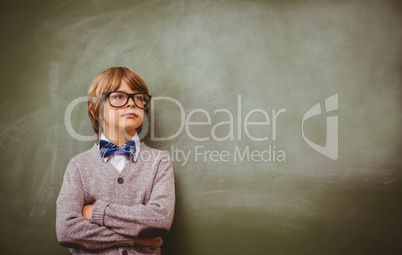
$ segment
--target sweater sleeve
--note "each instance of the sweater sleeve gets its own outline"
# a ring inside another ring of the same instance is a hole
[[[119,246],[130,246],[134,245],[134,238],[121,235],[106,227],[91,223],[83,218],[82,214],[82,210],[84,206],[84,192],[80,175],[74,163],[70,162],[65,173],[61,190],[57,202],[56,229],[58,242],[65,247],[82,248],[89,250],[93,250],[102,249]]]
[[[114,231],[122,235],[134,237],[142,237],[159,236],[169,230],[173,220],[175,203],[174,173],[171,161],[164,156],[159,163],[150,198],[147,204],[143,205],[128,206],[116,204],[108,204],[101,200],[97,201],[94,207],[91,222],[111,228]]]

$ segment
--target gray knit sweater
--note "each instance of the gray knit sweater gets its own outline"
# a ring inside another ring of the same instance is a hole
[[[136,162],[129,162],[121,172],[117,171],[110,162],[104,162],[99,153],[97,145],[73,158],[67,166],[61,190],[57,202],[57,209],[56,230],[59,243],[64,246],[69,247],[71,254],[160,254],[160,250],[149,247],[134,246],[134,238],[139,237],[148,237],[159,236],[170,229],[173,220],[175,200],[174,179],[172,164],[167,153],[148,147],[143,142]],[[85,220],[82,216],[83,207],[89,204],[94,204],[91,221]]]

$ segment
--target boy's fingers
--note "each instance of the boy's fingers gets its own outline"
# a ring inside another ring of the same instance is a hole
[[[149,246],[158,247],[162,245],[163,241],[160,236],[155,238],[140,238],[135,240],[135,244],[142,246]]]
[[[158,245],[159,246],[161,246],[163,243],[163,241],[161,237],[157,237],[155,241]]]

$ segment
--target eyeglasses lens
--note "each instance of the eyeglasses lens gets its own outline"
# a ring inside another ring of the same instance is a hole
[[[128,100],[129,100],[129,96],[128,94],[118,92],[114,92],[109,95],[109,101],[111,105],[112,106],[117,107],[121,107],[127,104]],[[144,94],[133,94],[135,95],[130,95],[130,99],[131,98],[135,99],[133,100],[135,104],[138,108],[145,109],[149,108],[150,103],[150,99],[148,95]]]

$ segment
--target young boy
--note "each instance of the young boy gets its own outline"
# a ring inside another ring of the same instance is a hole
[[[67,166],[62,186],[57,202],[57,216],[56,223],[57,237],[60,244],[68,248],[72,254],[160,254],[161,236],[169,230],[173,220],[175,200],[174,185],[174,178],[172,164],[167,154],[147,146],[139,140],[137,132],[141,127],[145,115],[149,110],[151,98],[147,86],[140,76],[128,68],[118,67],[105,70],[96,77],[89,88],[88,97],[89,116],[94,130],[99,135],[100,141],[89,150],[74,157]]]

